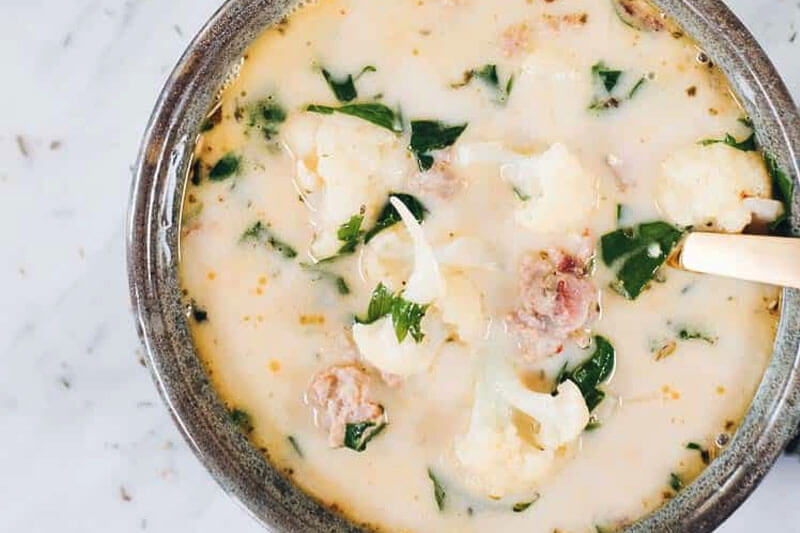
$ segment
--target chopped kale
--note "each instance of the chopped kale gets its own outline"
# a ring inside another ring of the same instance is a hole
[[[597,388],[612,375],[615,365],[615,350],[612,344],[605,338],[599,335],[594,337],[594,352],[590,357],[571,370],[567,370],[566,365],[561,369],[555,383],[559,384],[567,380],[571,380],[577,385],[584,397],[587,407],[591,411],[604,399],[605,393]]]
[[[592,66],[592,75],[600,80],[604,87],[607,93],[611,93],[617,85],[620,78],[624,71],[609,68],[603,61],[601,61]]]
[[[301,458],[305,457],[295,437],[291,435],[290,434],[287,438],[287,439],[293,449],[297,454],[300,458]]]
[[[341,225],[337,232],[337,236],[340,241],[344,242],[338,253],[341,254],[350,254],[354,252],[364,232],[360,229],[364,219],[363,213],[358,215],[354,215],[345,223]]]
[[[731,135],[727,133],[723,139],[704,139],[699,142],[701,145],[706,146],[721,143],[725,144],[735,149],[742,151],[757,151],[757,147],[756,138],[754,132],[748,137],[742,141],[738,141]]]
[[[431,152],[449,147],[453,145],[466,128],[468,124],[456,125],[447,125],[439,121],[425,120],[411,121],[411,128],[412,132],[410,144],[410,149],[414,154],[417,160],[420,170],[424,171],[429,169],[433,166],[434,158]]]
[[[191,183],[195,186],[199,186],[202,181],[202,174],[203,166],[202,161],[197,157],[192,164],[190,168],[189,179]]]
[[[401,344],[409,333],[416,343],[420,343],[425,335],[421,330],[421,321],[429,306],[411,302],[402,298],[402,291],[394,294],[380,282],[375,289],[370,300],[366,316],[362,318],[356,316],[356,321],[362,324],[371,324],[387,315],[391,316],[397,340]]]
[[[358,452],[363,452],[366,448],[367,444],[376,436],[384,430],[387,424],[385,423],[378,424],[370,421],[346,424],[344,446]]]
[[[229,413],[230,420],[241,429],[240,430],[246,434],[251,434],[254,428],[250,414],[242,409],[238,408],[234,408]]]
[[[244,231],[240,240],[243,242],[257,242],[263,244],[268,245],[287,259],[294,259],[297,255],[296,250],[290,245],[279,239],[269,228],[269,224],[265,224],[260,221],[257,221]]]
[[[387,200],[383,207],[378,215],[375,225],[368,231],[364,235],[364,242],[367,243],[376,235],[385,229],[399,222],[402,219],[391,201]],[[397,193],[390,193],[390,198],[395,197],[403,203],[420,223],[423,221],[427,210],[423,204],[415,197],[409,194]]]
[[[217,162],[211,169],[208,175],[209,179],[213,181],[222,181],[238,173],[241,165],[241,158],[232,152],[229,152],[220,158]]]
[[[355,85],[355,81],[359,79],[362,75],[368,72],[374,72],[378,69],[370,65],[363,68],[360,73],[355,76],[349,74],[343,78],[337,79],[327,70],[323,68],[321,72],[328,85],[331,89],[338,101],[345,103],[350,102],[357,98],[358,94]]]
[[[367,121],[396,133],[401,133],[403,129],[402,115],[383,104],[375,102],[369,102],[367,103],[358,103],[346,104],[339,107],[335,107],[313,104],[306,107],[306,111],[324,114],[332,114],[336,112],[356,117]]]
[[[609,268],[621,259],[621,265],[617,271],[616,282],[613,287],[630,301],[636,299],[655,276],[683,235],[683,231],[664,222],[656,221],[614,231],[601,237],[602,259]]]
[[[530,501],[516,503],[512,508],[512,512],[519,513],[523,512],[526,510],[537,501],[539,500],[540,496],[537,492]]]
[[[442,484],[432,470],[433,469],[428,468],[427,472],[430,480],[432,481],[434,493],[434,497],[437,507],[440,511],[444,510],[445,505],[446,501],[446,492]]]

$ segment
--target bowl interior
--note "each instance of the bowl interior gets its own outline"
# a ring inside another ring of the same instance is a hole
[[[229,0],[211,19],[188,48],[171,75],[157,103],[145,135],[132,188],[127,237],[129,281],[138,330],[148,353],[150,369],[160,392],[187,441],[220,485],[266,526],[284,531],[363,531],[370,524],[354,524],[316,500],[305,495],[229,422],[227,411],[213,389],[192,344],[178,280],[179,235],[182,200],[194,144],[201,125],[218,92],[250,42],[268,26],[282,19],[298,4],[298,0]],[[746,418],[728,448],[703,474],[670,502],[633,525],[629,531],[677,530],[709,531],[724,520],[757,485],[800,423],[800,375],[797,370],[800,338],[800,291],[785,290],[774,354]],[[797,180],[800,121],[794,103],[764,52],[734,15],[719,0],[656,0],[661,7],[679,22],[726,74],[757,128],[759,142],[775,155],[780,164]],[[792,234],[800,236],[800,194],[793,199]]]

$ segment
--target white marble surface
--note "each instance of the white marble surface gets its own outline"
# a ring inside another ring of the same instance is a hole
[[[0,325],[0,532],[173,532],[260,531],[259,526],[224,495],[191,454],[174,427],[140,361],[142,354],[130,314],[124,267],[123,228],[131,169],[148,115],[167,74],[192,35],[220,4],[219,0],[0,0],[0,64],[4,68],[0,99],[4,103],[0,128],[0,291],[3,300]],[[783,457],[752,498],[720,529],[727,533],[751,531],[800,531],[800,457]],[[796,0],[730,0],[730,4],[752,28],[783,73],[796,98],[800,96],[800,38],[790,39],[800,28],[800,6]]]

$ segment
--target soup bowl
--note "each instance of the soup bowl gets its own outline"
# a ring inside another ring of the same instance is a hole
[[[183,196],[194,145],[204,119],[223,85],[237,70],[243,51],[266,27],[281,20],[298,2],[291,0],[231,0],[225,3],[192,41],[169,78],[157,102],[145,134],[131,191],[127,236],[129,286],[138,332],[145,346],[152,376],[178,427],[199,459],[224,489],[265,526],[280,531],[363,531],[371,526],[351,522],[331,508],[302,492],[230,422],[227,411],[217,396],[192,343],[178,277],[180,216]],[[667,504],[636,522],[628,530],[645,532],[661,530],[710,531],[725,520],[756,487],[794,433],[800,420],[800,291],[784,290],[779,324],[772,358],[744,421],[723,453],[692,483]],[[660,0],[655,2],[693,37],[700,48],[721,67],[756,126],[760,143],[773,153],[782,166],[797,180],[800,143],[800,118],[788,92],[768,57],[740,21],[719,0]],[[793,200],[791,232],[800,236],[800,205],[797,194]]]

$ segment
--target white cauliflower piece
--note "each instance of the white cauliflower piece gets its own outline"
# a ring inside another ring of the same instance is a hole
[[[383,373],[403,377],[426,372],[430,367],[446,339],[447,335],[441,323],[441,319],[435,316],[429,311],[421,321],[421,328],[425,335],[421,342],[417,343],[409,334],[402,343],[398,343],[391,316],[387,316],[371,324],[355,324],[352,331],[354,341],[362,357]]]
[[[469,277],[461,273],[454,272],[446,276],[446,282],[447,286],[446,295],[437,302],[437,306],[441,309],[443,321],[447,324],[454,326],[460,338],[468,342],[475,342],[484,337],[487,323],[482,304],[482,296],[479,290]]]
[[[295,160],[296,168],[295,184],[312,207],[311,221],[315,228],[315,237],[311,248],[312,254],[320,258],[334,255],[342,245],[337,236],[338,228],[364,207],[367,221],[380,209],[389,191],[401,186],[412,167],[410,159],[399,137],[366,121],[344,115],[320,115],[304,113],[291,118],[282,129],[283,141]]]
[[[403,223],[412,240],[414,252],[414,266],[402,296],[407,300],[424,305],[432,302],[437,298],[444,296],[446,289],[445,283],[440,272],[438,262],[431,247],[426,238],[421,226],[415,217],[402,201],[392,195],[390,201],[400,215]]]
[[[500,498],[513,493],[530,492],[549,473],[553,465],[555,450],[577,438],[589,421],[589,413],[582,396],[576,385],[568,381],[559,386],[557,396],[534,392],[523,386],[515,374],[510,361],[495,354],[485,354],[476,382],[474,403],[469,427],[466,433],[455,440],[454,450],[468,485],[475,490],[493,498]],[[535,423],[532,439],[521,433],[513,418],[514,410],[529,416]]]
[[[694,144],[674,152],[663,161],[659,178],[656,184],[656,195],[659,209],[672,222],[681,226],[695,226],[733,233],[740,232],[755,218],[765,221],[773,220],[783,212],[780,203],[771,199],[771,181],[761,155],[757,152],[745,152],[720,143],[709,145]]]
[[[569,232],[578,233],[584,230],[598,204],[599,194],[599,182],[597,177],[585,170],[578,159],[562,143],[554,143],[542,154],[524,155],[511,150],[496,142],[488,142],[461,146],[457,154],[457,162],[462,165],[478,164],[495,162],[499,167],[499,175],[514,188],[521,199],[521,205],[515,212],[516,222],[532,231],[548,234]]]

